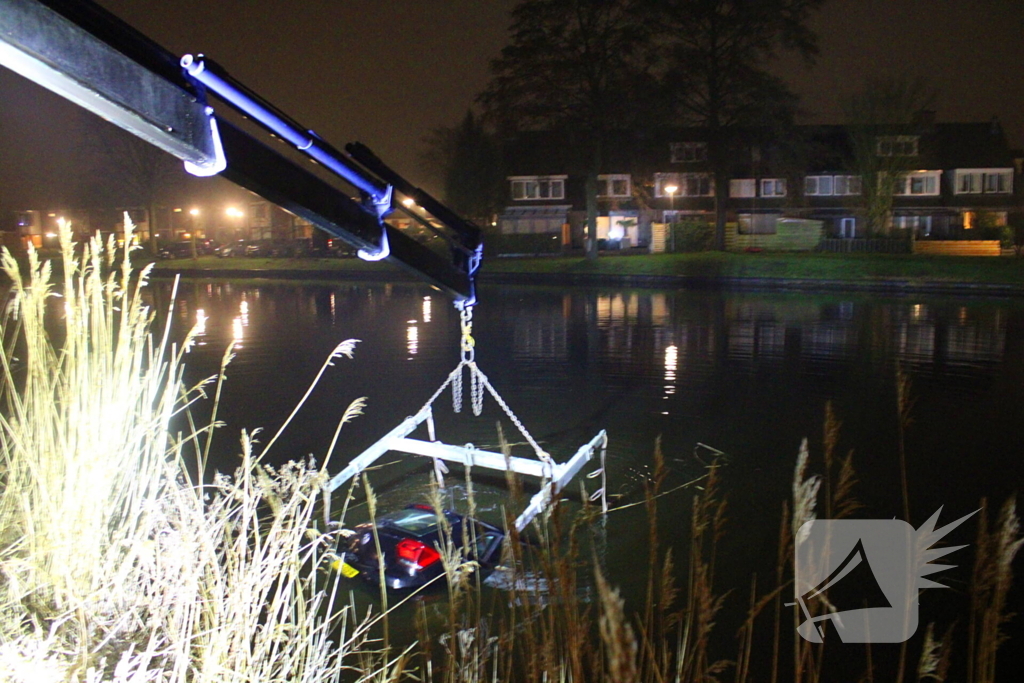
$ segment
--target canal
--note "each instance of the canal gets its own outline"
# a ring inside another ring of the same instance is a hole
[[[639,502],[658,438],[669,470],[664,489],[672,489],[705,474],[712,448],[721,451],[721,479],[729,500],[729,520],[720,552],[719,587],[744,593],[753,572],[772,573],[782,502],[788,499],[800,440],[809,438],[812,473],[820,473],[823,420],[828,401],[842,424],[837,453],[853,452],[861,517],[901,517],[896,375],[899,368],[909,378],[912,407],[906,442],[910,522],[918,527],[941,505],[943,523],[975,510],[983,496],[995,507],[1021,486],[1024,431],[1024,302],[1017,300],[839,295],[534,288],[490,285],[482,289],[473,329],[479,366],[530,431],[560,461],[602,428],[609,432],[608,487],[617,505]],[[261,428],[264,444],[288,416],[331,351],[344,339],[359,339],[354,359],[337,359],[268,459],[275,463],[312,454],[321,460],[345,407],[356,397],[367,397],[365,414],[344,427],[332,471],[421,407],[458,362],[458,314],[443,295],[418,284],[247,284],[201,282],[180,284],[173,314],[178,334],[202,319],[198,342],[187,361],[191,382],[215,373],[227,343],[236,340],[236,357],[227,371],[213,466],[229,471],[237,464],[239,430]],[[641,589],[645,541],[642,505],[609,515],[606,565],[613,580],[632,594]],[[494,447],[500,410],[488,403],[482,417],[452,414],[450,397],[438,401],[439,438],[449,443]],[[423,500],[428,470],[398,464],[372,474],[385,508]],[[685,555],[693,488],[683,489],[660,499],[662,537]],[[484,513],[495,519],[508,498],[499,482],[483,481],[478,491]],[[968,523],[949,542],[972,543],[975,527]],[[156,284],[157,301],[167,305],[171,284]],[[952,561],[968,568],[973,557],[967,549]],[[962,570],[952,578],[962,595],[967,575]]]

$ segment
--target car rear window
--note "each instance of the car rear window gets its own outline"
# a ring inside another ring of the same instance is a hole
[[[407,509],[382,515],[379,521],[418,536],[426,534],[436,530],[438,525],[436,514],[433,510]]]

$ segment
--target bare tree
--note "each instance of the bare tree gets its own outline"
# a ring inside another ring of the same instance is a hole
[[[855,172],[862,177],[862,197],[868,235],[886,233],[890,225],[894,197],[906,174],[917,166],[916,150],[900,149],[901,137],[910,132],[920,113],[931,108],[936,98],[936,92],[925,79],[903,76],[870,78],[861,91],[850,96],[843,104]]]
[[[500,147],[496,136],[483,125],[479,118],[470,109],[465,115],[461,123],[453,127],[440,127],[432,131],[424,141],[426,147],[420,159],[427,171],[439,179],[445,203],[455,211],[476,221],[481,225],[487,225],[501,203],[504,185],[504,177]]]
[[[95,127],[95,133],[87,139],[86,144],[94,161],[92,191],[108,202],[123,206],[137,206],[146,209],[150,246],[155,254],[158,247],[157,207],[159,202],[181,187],[184,177],[184,172],[180,161],[156,147],[110,124]]]

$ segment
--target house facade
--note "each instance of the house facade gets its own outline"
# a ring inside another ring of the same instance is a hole
[[[751,129],[729,131],[720,147],[728,177],[721,188],[727,220],[738,235],[777,235],[780,222],[817,221],[825,238],[910,237],[920,240],[967,240],[990,236],[1021,210],[1021,152],[1010,149],[998,121],[979,123],[936,123],[931,112],[923,112],[913,125],[852,131],[843,126],[798,126],[781,134]],[[624,135],[607,149],[597,184],[598,239],[604,248],[647,247],[653,240],[652,225],[693,220],[713,223],[717,201],[706,130],[674,129],[643,137]],[[511,142],[506,155],[509,170],[507,204],[496,220],[502,234],[547,233],[561,238],[565,246],[582,247],[586,212],[586,175],[569,142],[554,134],[532,132]],[[885,216],[877,219],[879,201]]]

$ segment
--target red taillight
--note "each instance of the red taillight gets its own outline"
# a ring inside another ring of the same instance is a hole
[[[440,560],[439,553],[435,550],[418,541],[411,539],[404,539],[397,544],[396,549],[399,559],[405,560],[422,569],[427,567]]]

